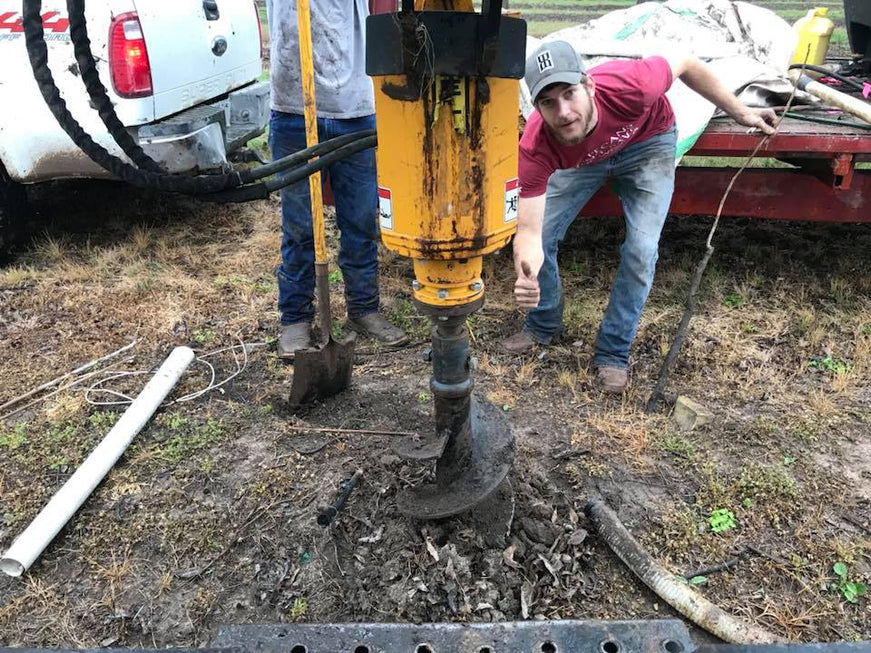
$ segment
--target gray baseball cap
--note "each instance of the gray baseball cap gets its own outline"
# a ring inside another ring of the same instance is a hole
[[[579,84],[586,74],[585,68],[573,46],[567,42],[558,40],[543,43],[526,59],[526,69],[524,78],[529,89],[534,104],[539,93],[547,86],[556,83]]]

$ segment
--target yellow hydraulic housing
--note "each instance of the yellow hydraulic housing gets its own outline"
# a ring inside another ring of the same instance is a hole
[[[516,228],[519,188],[517,179],[518,119],[518,78],[440,73],[438,62],[432,62],[432,74],[427,74],[426,63],[415,80],[411,75],[373,75],[378,133],[377,158],[380,224],[383,243],[391,250],[414,260],[414,296],[422,305],[436,309],[458,307],[483,298],[482,257],[506,245]],[[443,9],[444,2],[418,1],[415,10]],[[473,12],[471,1],[447,3],[455,10]],[[418,57],[438,56],[435,46],[429,54],[425,37]],[[427,24],[422,21],[414,30],[417,35]],[[429,33],[430,40],[438,39],[438,34]]]

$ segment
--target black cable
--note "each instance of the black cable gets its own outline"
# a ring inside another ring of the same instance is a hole
[[[200,199],[212,202],[229,203],[237,203],[262,199],[266,199],[270,193],[302,180],[330,165],[355,153],[375,146],[377,141],[375,134],[352,142],[336,149],[305,165],[301,165],[287,173],[267,182],[245,186],[217,193],[200,195]]]
[[[786,112],[784,116],[799,120],[810,122],[856,128],[867,130],[871,130],[871,124],[860,123],[853,121],[844,121],[814,116],[791,112]]]
[[[104,86],[100,80],[87,31],[83,0],[66,0],[70,24],[70,34],[81,76],[92,102],[109,133],[124,152],[139,168],[159,175],[164,172],[157,162],[147,155],[129,133],[118,117]]]
[[[240,176],[245,183],[260,179],[282,171],[309,160],[315,156],[323,156],[343,146],[376,134],[376,130],[363,130],[356,132],[336,137],[269,163],[252,168],[240,171]]]
[[[135,186],[189,194],[204,192],[216,192],[238,186],[242,183],[238,173],[192,177],[161,175],[139,170],[112,155],[89,136],[70,113],[58,89],[48,65],[48,56],[41,16],[41,0],[24,0],[22,9],[26,47],[36,81],[46,103],[60,125],[78,147],[99,165],[117,177]]]
[[[226,174],[204,175],[189,177],[138,170],[110,153],[92,139],[69,112],[48,66],[48,55],[41,18],[41,0],[23,0],[22,11],[27,51],[37,84],[46,103],[60,125],[78,147],[99,165],[117,177],[135,186],[192,195],[211,194],[210,200],[235,202],[268,197],[269,193],[305,177],[340,159],[377,144],[373,129],[338,137],[280,159],[260,168],[238,171]],[[287,169],[313,157],[320,156],[318,161],[304,165],[279,179],[242,188],[243,184]],[[226,192],[239,187],[239,194]],[[77,29],[77,36],[82,38],[83,32]],[[100,88],[104,94],[105,89],[100,82]],[[220,195],[224,200],[216,199]]]
[[[824,67],[808,64],[793,64],[789,66],[789,70],[796,69],[803,69],[822,74],[825,76],[834,78],[843,83],[848,85],[861,92],[864,91],[864,85],[850,78],[830,70]]]

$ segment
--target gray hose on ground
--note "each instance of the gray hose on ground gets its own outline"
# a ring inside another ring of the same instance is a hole
[[[591,500],[585,507],[585,512],[601,537],[630,570],[670,606],[702,628],[729,643],[742,644],[766,644],[784,642],[781,638],[763,629],[732,616],[703,597],[691,587],[660,566],[641,546],[622,524],[616,514],[602,500]]]

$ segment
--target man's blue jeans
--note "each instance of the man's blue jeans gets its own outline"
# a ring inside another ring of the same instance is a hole
[[[327,167],[335,204],[337,225],[340,231],[339,266],[343,272],[348,317],[355,319],[378,310],[379,302],[377,275],[377,184],[374,149],[365,149]],[[278,302],[282,325],[313,321],[314,314],[314,248],[309,183],[307,178],[281,189],[282,228],[281,263],[277,270]],[[269,142],[274,160],[306,148],[304,116],[273,111],[270,120]],[[318,119],[318,139],[322,141],[349,133],[375,128],[375,115],[351,119]]]
[[[541,298],[538,307],[528,313],[525,328],[537,342],[548,343],[561,330],[564,304],[562,286],[557,263],[558,247],[578,213],[609,177],[614,179],[624,208],[626,237],[620,251],[620,260],[613,283],[608,306],[604,314],[595,345],[594,365],[627,369],[630,347],[637,330],[641,313],[652,284],[658,253],[658,243],[674,190],[676,132],[674,128],[667,132],[629,146],[604,162],[555,172],[548,182],[543,229],[544,262],[538,276]]]

